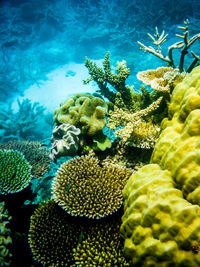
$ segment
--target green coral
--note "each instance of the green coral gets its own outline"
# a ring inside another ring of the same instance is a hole
[[[28,163],[23,154],[18,151],[12,150],[4,150],[0,149],[0,194],[5,194],[18,192],[22,190],[28,186],[30,181],[32,177],[31,172],[31,165]]]
[[[50,153],[49,149],[40,142],[34,141],[20,141],[14,140],[16,141],[12,141],[1,143],[0,144],[0,149],[4,149],[9,150],[9,149],[16,150],[22,153],[26,159],[31,165],[32,167],[31,172],[34,178],[42,178],[48,171],[50,167],[50,163],[51,161],[49,157]]]
[[[10,249],[10,245],[12,244],[11,231],[8,225],[11,219],[11,216],[9,216],[8,211],[5,207],[5,202],[0,202],[0,266],[4,267],[6,266],[10,266],[11,262],[11,259],[12,255]]]
[[[57,126],[64,123],[73,125],[81,129],[82,134],[86,134],[87,135],[92,136],[96,134],[102,130],[106,123],[105,115],[107,114],[107,105],[104,100],[98,97],[88,94],[77,94],[70,97],[60,104],[60,108],[56,109],[54,112],[54,120]]]
[[[73,249],[77,246],[80,233],[79,232],[79,225],[75,223],[72,217],[66,214],[55,202],[51,200],[39,206],[31,217],[31,221],[29,233],[29,241],[30,245],[34,258],[45,266],[74,266]]]

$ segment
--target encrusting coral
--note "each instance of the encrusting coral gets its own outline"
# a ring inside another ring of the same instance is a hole
[[[31,172],[31,166],[25,158],[23,154],[21,152],[14,150],[4,150],[0,149],[0,194],[16,193],[22,190],[28,186],[30,181],[32,177]]]
[[[34,259],[41,263],[45,266],[74,266],[73,249],[77,246],[80,233],[79,230],[79,226],[74,222],[73,218],[64,212],[55,202],[51,200],[39,206],[31,217],[31,221],[29,233],[29,241],[30,245],[33,255]]]
[[[124,187],[128,178],[132,172],[128,169],[120,167],[112,164],[100,166],[99,160],[91,152],[88,155],[74,158],[67,162],[62,164],[57,173],[52,183],[52,191],[54,200],[64,209],[70,214],[74,216],[82,216],[90,218],[102,218],[115,212],[122,206],[122,190]]]
[[[125,239],[125,253],[127,257],[132,259],[132,263],[142,266],[189,266],[194,267],[200,265],[200,206],[199,182],[200,172],[199,139],[200,135],[200,67],[197,67],[189,74],[174,89],[169,107],[169,118],[165,118],[161,125],[162,131],[156,144],[150,162],[153,164],[147,165],[131,176],[127,183],[123,192],[125,200],[125,211],[122,221],[121,233]]]
[[[81,129],[81,133],[87,135],[92,136],[96,134],[102,130],[106,123],[105,116],[107,112],[107,105],[103,99],[94,96],[90,94],[77,94],[71,96],[60,104],[60,108],[56,109],[54,112],[54,118],[55,124],[59,126],[61,123],[69,124],[73,125]]]
[[[54,160],[62,156],[74,156],[78,150],[79,146],[79,139],[78,134],[79,136],[81,132],[80,129],[75,127],[74,125],[66,124],[62,124],[58,126],[56,126],[53,130],[53,134],[51,138],[51,142],[52,144],[50,157],[53,161]]]
[[[120,213],[115,214],[115,216],[111,217],[101,220],[94,221],[88,226],[84,226],[81,240],[78,245],[74,250],[74,255],[76,266],[82,267],[89,266],[119,266],[117,267],[129,266],[129,265],[123,254],[123,240],[120,234],[119,228],[121,223]]]
[[[26,159],[30,164],[32,166],[31,171],[32,174],[34,178],[42,178],[44,174],[46,174],[48,171],[50,167],[50,163],[51,161],[49,157],[50,153],[49,149],[40,142],[34,141],[20,141],[14,140],[16,141],[12,141],[1,143],[0,144],[0,149],[4,149],[9,150],[9,149],[16,150],[22,153]]]
[[[0,202],[0,266],[4,267],[7,266],[11,266],[12,256],[10,245],[12,244],[11,231],[9,227],[9,223],[12,218],[9,216],[8,211],[5,207],[5,202]]]

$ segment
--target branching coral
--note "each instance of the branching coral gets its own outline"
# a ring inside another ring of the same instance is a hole
[[[105,116],[107,112],[107,105],[104,100],[98,97],[88,94],[77,94],[71,96],[66,100],[60,104],[60,108],[56,109],[54,112],[54,119],[57,126],[63,123],[70,124],[80,128],[82,133],[86,134],[91,136],[96,134],[102,130],[106,123]]]
[[[124,142],[130,141],[133,145],[137,146],[146,147],[146,148],[153,147],[156,140],[159,134],[159,127],[149,122],[145,122],[144,118],[148,116],[154,111],[157,109],[162,99],[162,97],[161,97],[158,99],[145,109],[139,111],[132,114],[126,112],[121,109],[118,109],[115,105],[114,110],[115,111],[110,111],[108,119],[108,127],[112,129],[113,131],[116,127],[120,126],[124,127],[117,130],[115,132],[116,136],[121,136]]]
[[[73,218],[66,214],[55,202],[51,200],[39,206],[31,217],[31,221],[29,233],[29,241],[30,245],[34,258],[45,266],[74,266],[73,249],[77,246],[80,233],[79,232],[79,226],[74,222]]]
[[[32,174],[34,178],[42,178],[45,173],[47,173],[50,167],[50,163],[51,161],[49,157],[50,152],[48,148],[42,145],[42,143],[34,141],[8,141],[10,142],[0,143],[0,149],[4,149],[9,150],[9,149],[16,150],[22,153],[26,159],[31,165],[32,166],[31,171]]]
[[[22,190],[28,186],[30,181],[32,177],[31,172],[31,166],[24,157],[24,156],[21,152],[13,150],[4,150],[0,149],[0,194],[5,194],[18,192]]]
[[[79,128],[77,128],[73,125],[67,124],[62,124],[58,126],[56,126],[53,130],[53,134],[51,138],[52,147],[51,149],[51,153],[50,157],[54,160],[62,156],[71,156],[75,155],[78,150],[79,146],[79,139],[78,134],[79,136],[81,132]]]
[[[29,138],[29,139],[33,139],[36,137],[41,137],[36,124],[40,118],[43,113],[45,108],[41,106],[36,102],[32,104],[30,100],[26,99],[21,102],[18,99],[18,110],[15,114],[10,106],[9,106],[7,110],[1,109],[0,114],[1,117],[0,122],[0,127],[3,131],[3,136],[1,136],[1,141],[3,142],[12,139],[23,140]]]
[[[123,251],[123,240],[121,236],[119,230],[121,222],[120,214],[118,213],[114,217],[96,221],[91,224],[87,229],[84,228],[83,234],[81,240],[78,245],[74,252],[75,261],[77,266],[81,267],[90,266],[129,266],[129,265],[124,256]]]
[[[176,68],[175,65],[173,57],[173,49],[181,49],[181,54],[179,64],[179,72],[183,72],[184,70],[184,59],[186,55],[187,53],[188,55],[188,50],[195,41],[200,38],[200,33],[194,35],[190,40],[189,35],[189,31],[188,27],[189,25],[189,21],[187,18],[184,22],[185,26],[178,26],[178,28],[184,31],[182,35],[177,34],[176,36],[184,40],[183,41],[178,42],[168,47],[168,56],[164,56],[162,51],[161,44],[163,44],[166,40],[167,35],[165,35],[165,31],[163,31],[161,35],[159,34],[157,26],[155,29],[155,33],[153,37],[149,32],[148,35],[153,41],[153,44],[157,46],[157,49],[154,48],[150,46],[148,47],[138,41],[138,43],[141,47],[141,49],[154,55],[158,57],[164,61],[168,63],[168,65],[172,67],[172,68]],[[189,67],[188,67],[186,72],[191,72],[191,70],[195,67],[197,63],[200,59],[192,50],[191,53],[194,58],[192,62]]]
[[[70,214],[76,216],[83,216],[91,218],[100,218],[112,214],[120,208],[122,204],[122,190],[127,180],[131,173],[131,171],[125,168],[120,167],[117,165],[105,165],[101,167],[97,158],[91,153],[88,155],[74,158],[63,164],[58,171],[52,183],[53,199]]]
[[[5,202],[0,202],[0,243],[0,266],[4,267],[6,266],[10,266],[11,262],[11,258],[12,256],[9,245],[10,246],[12,244],[11,231],[8,226],[9,223],[11,219],[11,216],[9,216],[8,211],[9,210],[5,209]]]
[[[103,68],[98,67],[95,62],[90,61],[88,58],[86,58],[85,65],[88,69],[90,76],[91,77],[84,81],[85,84],[87,84],[91,81],[94,80],[97,84],[99,88],[99,92],[107,98],[113,103],[115,103],[115,99],[116,95],[113,91],[110,90],[107,84],[111,85],[118,93],[120,93],[122,99],[125,106],[130,107],[132,103],[132,89],[130,86],[126,86],[125,82],[128,77],[130,73],[130,69],[126,67],[126,61],[123,60],[122,62],[117,62],[116,73],[116,74],[111,72],[110,58],[109,51],[105,56],[105,58],[103,62]]]

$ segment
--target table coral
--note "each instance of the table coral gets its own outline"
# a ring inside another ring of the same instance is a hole
[[[80,233],[79,230],[79,226],[74,222],[73,218],[66,214],[55,202],[51,200],[39,206],[31,217],[31,221],[29,233],[29,241],[30,245],[33,255],[34,259],[40,262],[45,266],[74,266],[73,249],[77,246]]]
[[[50,167],[50,163],[51,161],[49,157],[50,152],[49,149],[40,142],[34,141],[20,141],[14,140],[16,141],[11,141],[3,143],[0,143],[0,149],[4,149],[9,150],[9,149],[16,150],[22,153],[26,159],[30,164],[32,166],[31,171],[32,174],[34,178],[42,178],[44,174],[46,174],[48,171]]]
[[[32,177],[31,172],[31,165],[28,163],[23,154],[18,151],[14,150],[4,150],[0,149],[0,194],[16,193],[22,190],[28,186],[30,181]]]
[[[54,112],[54,120],[57,126],[64,123],[73,125],[81,129],[81,133],[92,136],[96,134],[102,130],[106,123],[105,116],[107,112],[107,105],[104,100],[98,97],[88,94],[77,94],[70,97],[60,104],[60,108],[56,109]]]
[[[74,216],[82,216],[92,218],[100,218],[112,214],[120,208],[122,204],[122,191],[128,178],[132,174],[130,170],[112,164],[101,166],[97,158],[91,153],[88,155],[74,158],[67,162],[62,164],[55,177],[52,184],[53,199],[70,214]]]
[[[125,199],[125,211],[121,231],[125,239],[125,247],[126,255],[131,258],[133,264],[140,264],[140,266],[196,266],[200,266],[200,227],[200,200],[199,196],[200,188],[199,184],[200,170],[199,144],[200,132],[200,67],[197,67],[189,74],[174,89],[169,107],[169,116],[163,120],[161,127],[162,131],[156,144],[151,159],[151,164],[142,168],[129,179],[123,192]]]

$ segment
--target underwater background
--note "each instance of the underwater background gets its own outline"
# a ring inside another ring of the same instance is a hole
[[[191,195],[199,183],[199,166],[198,155],[186,160],[197,162],[195,166],[185,166],[181,173],[185,173],[197,168],[197,174],[193,175],[197,180],[187,183],[175,177],[179,177],[164,152],[173,140],[180,148],[182,143],[171,134],[162,142],[164,133],[167,127],[174,127],[174,132],[182,129],[180,125],[175,127],[175,117],[180,117],[181,124],[186,122],[186,113],[200,108],[198,94],[200,79],[197,72],[200,60],[200,1],[194,0],[132,0],[0,0],[0,212],[0,266],[162,266],[200,266],[199,252],[200,248],[199,237],[200,229],[195,229],[191,238],[189,234],[183,237],[183,242],[173,236],[163,236],[167,231],[171,233],[190,225],[193,217],[198,218],[200,211],[191,216],[185,224],[171,230],[163,223],[156,221],[159,229],[152,234],[156,241],[141,243],[146,240],[152,235],[144,229],[134,228],[136,224],[146,226],[129,216],[133,211],[127,211],[133,200],[139,198],[135,182],[142,187],[146,182],[144,176],[154,177],[147,169],[148,164],[158,164],[162,170],[153,166],[149,167],[163,181],[167,179],[161,171],[172,171],[174,180],[169,182],[178,190],[182,190],[184,200],[192,204],[191,210],[200,203],[195,194]],[[184,99],[173,89],[182,83],[182,93],[190,83],[195,89],[191,93],[191,103],[185,104],[190,97]],[[187,145],[174,161],[178,160],[193,151],[198,151],[198,146],[191,147]],[[145,213],[144,206],[135,200],[140,214]],[[184,112],[175,116],[181,106],[183,100]],[[149,221],[145,224],[153,231],[155,225]],[[154,197],[153,193],[142,189],[145,194]],[[157,244],[158,239],[162,244],[168,242],[166,247]],[[166,228],[161,238],[157,233]],[[166,213],[174,219],[175,213]],[[179,139],[186,140],[184,133]],[[184,208],[189,204],[180,202]],[[165,205],[171,210],[171,203]],[[153,181],[153,188],[158,183]],[[140,185],[139,179],[145,182]],[[134,239],[130,236],[134,231]],[[169,51],[173,51],[172,58]],[[193,134],[199,138],[200,134]],[[171,241],[176,243],[173,247]],[[171,199],[175,202],[172,194]]]

